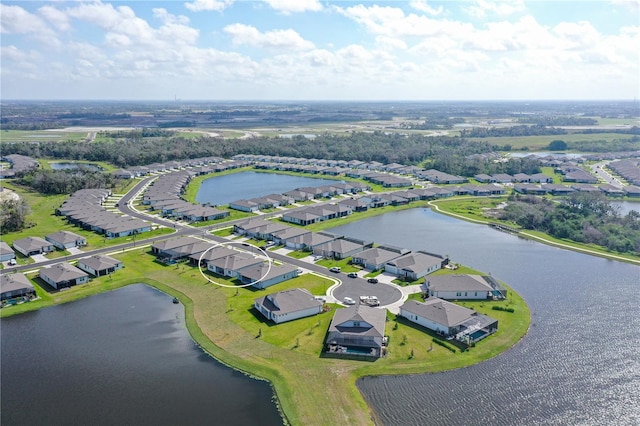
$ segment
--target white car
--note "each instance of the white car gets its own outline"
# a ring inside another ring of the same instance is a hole
[[[12,260],[11,258],[8,262],[8,265],[13,266],[15,266],[17,263],[14,257]]]
[[[355,305],[355,300],[349,297],[344,297],[343,302],[344,304],[349,305]]]

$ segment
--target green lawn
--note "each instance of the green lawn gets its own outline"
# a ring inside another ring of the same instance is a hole
[[[485,142],[495,145],[502,146],[507,144],[512,146],[512,150],[516,151],[525,148],[532,150],[545,150],[551,141],[556,140],[562,140],[566,142],[593,141],[597,141],[601,140],[610,141],[615,139],[624,140],[629,140],[634,136],[624,134],[612,133],[578,134],[573,132],[573,134],[559,135],[531,136],[505,137],[469,138],[470,141]]]
[[[340,267],[343,273],[356,272],[363,270],[360,266],[351,264],[351,257],[337,260],[335,259],[325,259],[319,260],[316,264],[329,268],[334,267]]]
[[[31,130],[27,131],[21,130],[0,130],[0,143],[23,142],[38,142],[61,141],[73,140],[74,141],[80,141],[85,140],[87,136],[87,132],[64,131],[56,129],[57,130]]]

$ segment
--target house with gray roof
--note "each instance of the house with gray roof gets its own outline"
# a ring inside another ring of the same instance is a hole
[[[306,289],[293,288],[254,299],[254,306],[263,316],[277,324],[322,313],[323,306],[323,302],[316,300],[312,294]]]
[[[88,282],[89,276],[86,272],[66,262],[61,262],[63,263],[56,264],[49,267],[41,268],[39,274],[40,278],[53,287],[59,289],[69,287]]]
[[[36,292],[34,286],[24,274],[20,273],[15,273],[13,274],[6,274],[0,275],[0,301],[9,301],[16,298],[25,297],[31,298],[36,296]]]
[[[491,277],[471,274],[449,274],[429,277],[425,282],[425,286],[429,296],[449,300],[498,299],[506,298],[507,290]]]
[[[352,263],[361,265],[366,269],[374,271],[384,268],[384,264],[410,252],[410,250],[390,247],[381,246],[379,247],[373,247],[355,254],[352,257]]]
[[[23,254],[23,255],[28,257],[33,255],[46,253],[51,252],[55,249],[53,244],[39,237],[28,237],[20,239],[13,241],[13,248]]]
[[[311,251],[317,246],[336,239],[340,237],[339,236],[324,232],[310,232],[288,239],[285,244],[287,248],[298,250],[309,250]]]
[[[326,351],[334,355],[352,356],[354,355],[378,358],[382,355],[386,317],[386,310],[367,306],[362,304],[358,304],[350,307],[336,310],[328,330],[326,342]]]
[[[15,253],[11,247],[5,242],[4,241],[0,241],[0,262],[4,262],[13,259],[15,259]]]
[[[186,257],[197,252],[202,252],[213,244],[206,242],[194,237],[179,237],[157,242],[152,245],[151,248],[152,253],[158,257],[162,261],[168,263],[172,263],[181,258]],[[197,244],[202,244],[198,251],[192,251],[192,247]],[[189,249],[183,249],[183,247],[189,247]]]
[[[316,255],[322,256],[326,258],[343,259],[351,256],[362,251],[367,248],[364,244],[358,243],[344,239],[337,239],[315,246],[312,251]],[[369,243],[369,247],[373,244]]]
[[[276,264],[272,262],[260,262],[237,270],[237,278],[244,284],[248,284],[252,283],[252,287],[262,289],[296,277],[298,276],[298,269],[292,265],[286,264]]]
[[[438,298],[429,298],[423,303],[413,300],[408,300],[401,306],[399,315],[411,321],[437,333],[467,343],[476,342],[496,332],[498,328],[498,321],[488,316],[480,314],[475,311]]]
[[[66,231],[59,231],[45,236],[45,239],[51,243],[57,248],[63,250],[68,248],[79,247],[85,246],[87,243],[86,238],[72,232]]]
[[[441,268],[441,267],[446,260],[441,257],[421,251],[412,252],[387,262],[384,267],[386,272],[396,275],[407,280],[414,281]]]
[[[194,265],[198,265],[198,262],[201,262],[202,266],[207,266],[209,261],[210,261],[235,254],[237,251],[231,248],[223,246],[217,246],[204,251],[194,253],[189,256],[189,260],[190,264]]]
[[[277,244],[284,245],[290,239],[306,234],[312,233],[306,229],[298,227],[288,227],[286,228],[272,233],[273,241]]]
[[[265,260],[252,256],[251,254],[240,252],[235,253],[221,258],[214,259],[207,262],[207,268],[208,270],[217,274],[229,277],[238,277],[238,271],[243,268],[245,268],[263,263]]]
[[[106,255],[95,255],[90,257],[79,259],[77,266],[80,269],[96,277],[107,275],[123,268],[123,264],[122,261],[116,259]]]

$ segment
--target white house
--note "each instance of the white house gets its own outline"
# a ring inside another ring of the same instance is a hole
[[[51,243],[39,237],[25,237],[27,238],[20,239],[13,242],[13,247],[25,256],[29,257],[30,256],[49,252],[54,251],[54,245]]]
[[[429,296],[449,300],[468,300],[479,299],[504,298],[506,290],[501,287],[496,286],[495,282],[492,278],[478,275],[462,274],[431,276],[425,282]]]
[[[254,307],[263,315],[268,319],[273,321],[277,324],[284,322],[315,315],[321,313],[323,308],[323,303],[315,298],[307,289],[294,288],[261,297],[254,300]]]
[[[15,253],[7,243],[3,241],[0,241],[0,262],[9,261],[7,260],[15,259]]]
[[[400,257],[387,262],[384,267],[386,272],[390,273],[409,280],[416,280],[441,268],[444,259],[440,257],[424,252],[419,251],[417,252],[412,252]]]

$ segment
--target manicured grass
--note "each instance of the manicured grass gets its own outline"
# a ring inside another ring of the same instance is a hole
[[[87,136],[87,132],[80,132],[57,130],[4,130],[0,131],[0,140],[2,143],[21,142],[33,142],[66,141],[70,140],[77,141],[85,140]]]
[[[234,228],[230,226],[230,227],[223,228],[219,230],[214,231],[213,234],[220,237],[225,237],[230,236],[234,234]]]
[[[356,272],[360,271],[362,269],[358,266],[354,265],[350,263],[352,257],[348,257],[350,258],[335,260],[337,259],[325,259],[319,260],[316,264],[329,268],[334,267],[340,267],[343,273]]]
[[[556,184],[561,184],[563,183],[562,176],[561,174],[555,172],[553,167],[541,167],[541,172],[546,175],[553,178],[553,183]]]
[[[295,259],[300,259],[308,256],[312,254],[312,252],[308,251],[297,250],[287,253],[287,256],[291,257]]]

